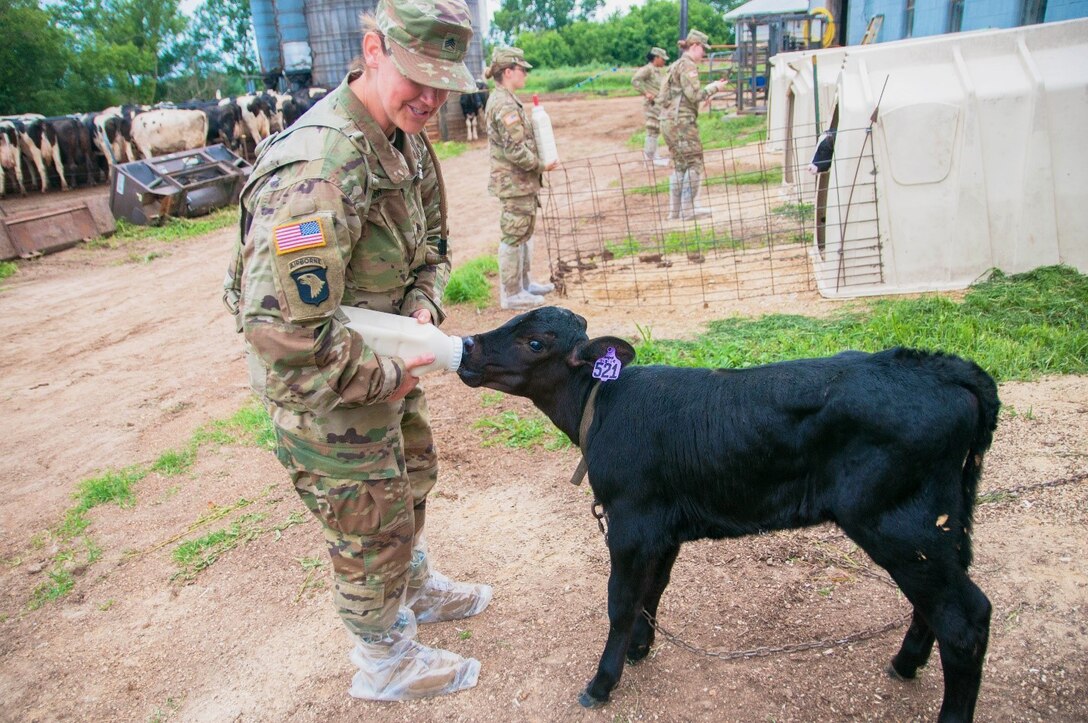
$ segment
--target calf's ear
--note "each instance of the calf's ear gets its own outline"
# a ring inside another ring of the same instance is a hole
[[[635,360],[636,354],[632,346],[626,341],[620,338],[611,336],[605,336],[589,340],[577,346],[573,351],[570,360],[571,367],[575,367],[585,364],[592,365],[599,359],[607,355],[609,348],[614,349],[615,356],[619,359],[622,365],[626,366]]]

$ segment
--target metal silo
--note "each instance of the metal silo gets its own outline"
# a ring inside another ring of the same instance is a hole
[[[278,35],[280,40],[284,71],[287,76],[308,74],[311,70],[313,63],[308,30],[305,15],[305,0],[272,0]]]
[[[333,87],[342,81],[352,60],[361,53],[361,36],[359,17],[363,12],[373,14],[377,0],[307,0],[305,13],[313,55],[313,80],[315,84]]]
[[[282,59],[280,53],[280,45],[274,15],[273,0],[250,0],[251,13],[257,45],[260,66],[262,74],[267,75],[273,73],[278,74],[282,69]]]

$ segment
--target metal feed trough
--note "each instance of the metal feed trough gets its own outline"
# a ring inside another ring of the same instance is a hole
[[[140,225],[161,225],[168,215],[187,217],[199,216],[238,201],[241,190],[252,169],[250,164],[220,144],[173,153],[144,160],[116,165],[110,196],[110,208],[114,216]]]

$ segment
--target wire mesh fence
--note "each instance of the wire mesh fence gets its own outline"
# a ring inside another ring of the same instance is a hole
[[[581,159],[564,159],[562,166],[549,174],[550,185],[542,197],[542,231],[547,244],[553,280],[566,298],[613,306],[709,304],[719,301],[815,290],[817,276],[842,276],[840,283],[871,283],[874,265],[879,274],[880,252],[871,143],[862,143],[860,153],[835,157],[836,173],[809,174],[812,144],[805,150],[789,139],[776,151],[765,141],[704,150],[705,169],[691,205],[683,197],[683,182],[674,175],[673,168],[648,162],[640,151]],[[679,200],[679,218],[672,213]],[[841,274],[836,255],[841,257]]]

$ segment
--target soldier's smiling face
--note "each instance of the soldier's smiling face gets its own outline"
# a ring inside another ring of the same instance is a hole
[[[409,134],[419,134],[428,122],[445,102],[449,94],[449,90],[441,90],[419,84],[402,75],[384,49],[381,38],[377,33],[369,32],[364,36],[363,45],[366,81],[363,101],[371,115],[387,134],[392,133],[394,126]]]

